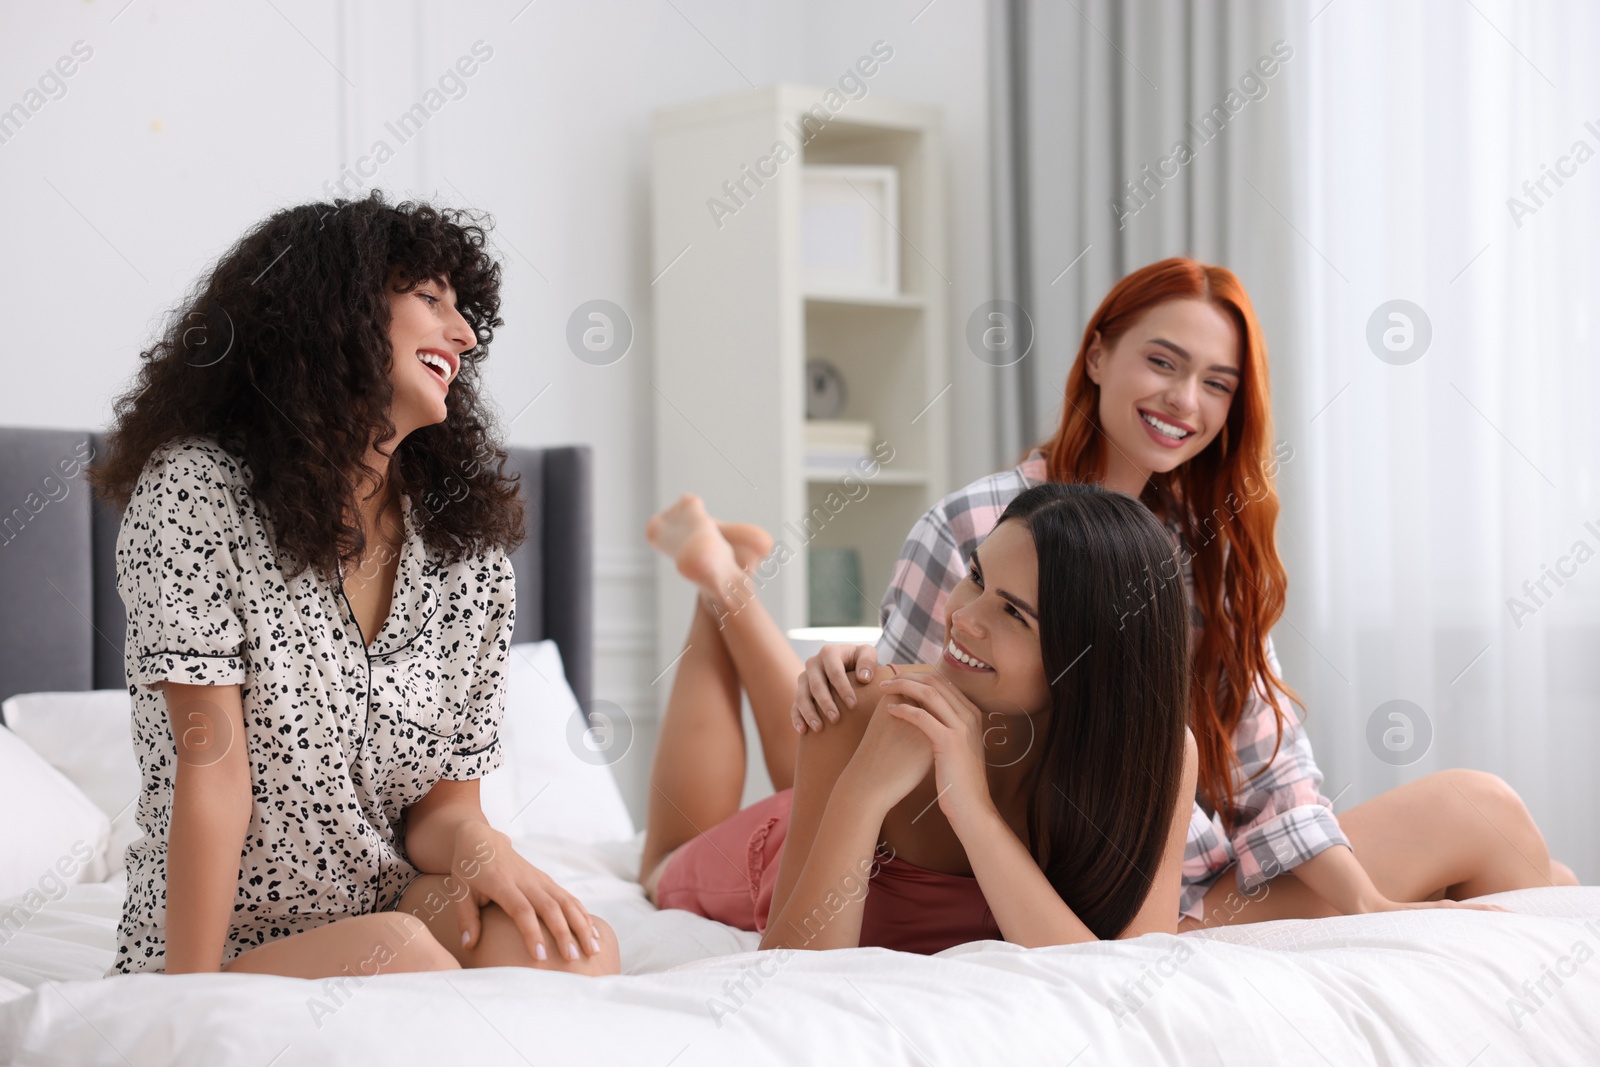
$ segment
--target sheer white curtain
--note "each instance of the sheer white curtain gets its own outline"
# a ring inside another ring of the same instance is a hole
[[[1418,7],[1339,0],[1306,26],[1304,117],[1295,125],[1293,184],[1284,191],[1303,265],[1290,330],[1274,339],[1277,366],[1294,366],[1275,402],[1285,433],[1306,443],[1304,466],[1287,474],[1281,535],[1292,574],[1290,622],[1274,638],[1312,710],[1311,732],[1332,785],[1358,800],[1432,769],[1466,765],[1500,773],[1522,794],[1557,854],[1589,882],[1600,880],[1600,726],[1600,557],[1600,441],[1587,429],[1600,395],[1592,319],[1600,262],[1600,134],[1600,78],[1592,55],[1600,14],[1589,4],[1435,3]],[[1396,768],[1376,758],[1365,729],[1373,709],[1394,698],[1414,702],[1432,725],[1432,746],[1418,762]],[[1432,327],[1429,348],[1377,358],[1366,336],[1373,311],[1396,298],[1420,305]]]
[[[1290,574],[1290,607],[1273,636],[1285,673],[1308,707],[1307,724],[1338,811],[1436,769],[1471,766],[1503,775],[1527,801],[1556,854],[1593,883],[1600,875],[1600,559],[1600,442],[1589,429],[1600,395],[1592,326],[1600,262],[1600,73],[1590,53],[1600,34],[1600,12],[1586,4],[1530,5],[1482,0],[1395,5],[1369,0],[1316,0],[1303,4],[1055,3],[1025,2],[1025,189],[1016,221],[1028,230],[1021,294],[1038,327],[1029,416],[1044,431],[1059,417],[1060,389],[1087,314],[1117,276],[1167,254],[1188,254],[1233,267],[1254,297],[1271,350],[1276,438],[1295,450],[1281,471],[1279,545]],[[1146,167],[1168,177],[1111,206]],[[1229,118],[1213,135],[1195,122],[1221,103]],[[1180,140],[1197,149],[1188,164],[1162,166]]]

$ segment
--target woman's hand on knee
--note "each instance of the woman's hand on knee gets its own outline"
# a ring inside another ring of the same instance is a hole
[[[449,882],[459,880],[468,892],[453,894],[463,948],[472,948],[480,938],[482,927],[480,908],[489,903],[497,904],[514,921],[530,956],[540,961],[554,956],[573,960],[602,953],[599,926],[576,897],[513,850],[508,836],[481,824],[466,827],[458,834]]]
[[[796,698],[791,710],[792,723],[797,732],[805,734],[807,727],[817,732],[823,728],[823,719],[833,724],[840,720],[839,702],[851,708],[857,703],[856,686],[852,684],[849,673],[853,670],[862,682],[870,680],[878,665],[876,649],[873,645],[828,644],[806,661],[805,671],[797,679]]]
[[[598,951],[575,962],[566,961],[563,970],[594,976],[616,975],[621,973],[620,956],[620,943],[612,927],[603,919],[597,916],[592,919],[600,947]]]
[[[602,918],[594,919],[600,951],[573,959],[558,955],[539,961],[528,953],[520,931],[499,905],[489,904],[483,908],[483,936],[473,948],[462,950],[460,959],[466,967],[517,966],[591,976],[615,975],[620,973],[620,946],[614,931]],[[546,930],[545,937],[554,937]]]

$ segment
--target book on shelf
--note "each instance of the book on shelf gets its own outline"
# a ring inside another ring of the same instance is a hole
[[[865,465],[873,462],[872,457],[866,452],[839,452],[807,450],[804,456],[804,466],[807,472],[841,473],[861,469]]]
[[[805,424],[804,466],[809,471],[833,473],[843,473],[869,460],[872,451],[873,425],[868,421],[825,419],[808,419]]]
[[[808,452],[813,451],[867,453],[871,451],[874,425],[869,421],[825,419],[808,419],[805,423],[805,445]]]

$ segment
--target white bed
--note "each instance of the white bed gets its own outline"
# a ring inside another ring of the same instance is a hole
[[[973,943],[928,958],[873,948],[780,955],[753,951],[758,937],[681,911],[655,911],[632,881],[642,838],[599,845],[524,836],[518,846],[615,926],[621,940],[624,975],[593,980],[512,968],[370,978],[359,986],[245,975],[99,977],[111,960],[123,881],[79,884],[42,911],[0,953],[0,1062],[23,1064],[292,1064],[370,1062],[469,1064],[907,1063],[1439,1064],[1600,1063],[1600,961],[1575,962],[1575,946],[1600,947],[1600,888],[1526,890],[1493,898],[1519,914],[1432,911],[1265,924],[1233,930],[1027,951],[997,942]],[[1535,1004],[1520,984],[1564,973]]]
[[[1518,914],[1434,911],[1264,924],[1231,930],[1034,950],[981,941],[927,957],[874,949],[760,954],[757,936],[681,911],[656,911],[634,882],[641,846],[608,768],[573,758],[565,732],[574,701],[553,642],[515,646],[508,696],[506,765],[484,780],[485,809],[526,855],[613,925],[621,941],[624,975],[599,980],[511,968],[319,982],[244,975],[102,976],[112,961],[125,878],[115,859],[135,833],[125,806],[137,787],[123,691],[72,693],[6,701],[0,737],[0,805],[14,817],[0,827],[4,855],[34,857],[1,871],[0,1063],[65,1065],[383,1063],[487,1064],[558,1063],[673,1065],[738,1063],[1079,1064],[1594,1064],[1600,1056],[1600,888],[1528,890],[1492,898]],[[58,856],[63,879],[39,877]]]

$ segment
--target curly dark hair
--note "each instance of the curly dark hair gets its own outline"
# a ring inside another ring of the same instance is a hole
[[[414,430],[393,449],[391,477],[412,500],[414,517],[429,547],[452,563],[492,545],[511,551],[525,539],[517,476],[507,475],[494,418],[480,402],[480,371],[499,318],[501,267],[486,249],[488,216],[411,201],[390,205],[376,188],[364,199],[309,203],[276,212],[234,244],[175,310],[156,344],[143,352],[136,383],[116,401],[102,459],[87,470],[88,482],[121,513],[151,453],[175,437],[209,435],[248,465],[253,498],[271,526],[286,576],[295,577],[309,565],[334,581],[339,561],[360,560],[367,543],[356,507],[356,470],[376,481],[378,472],[365,462],[370,445],[390,441],[398,433],[388,414],[392,402],[389,279],[397,271],[405,293],[424,280],[447,276],[479,343],[464,355],[448,392],[446,421]]]

